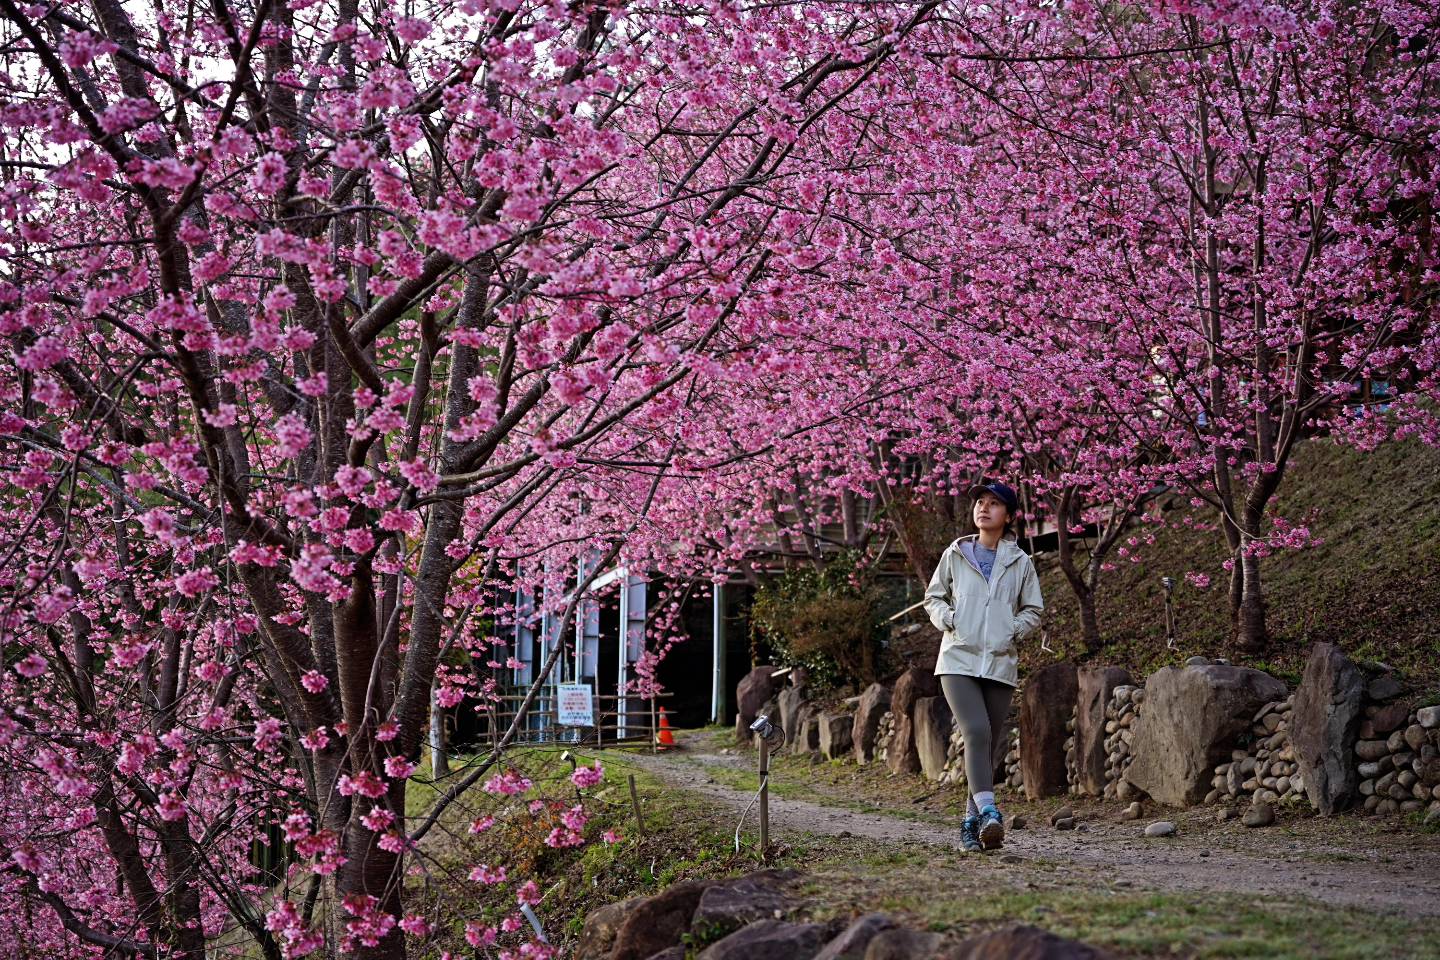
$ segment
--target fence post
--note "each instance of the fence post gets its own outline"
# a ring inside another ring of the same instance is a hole
[[[636,820],[638,835],[643,838],[646,834],[643,822],[641,808],[636,787],[634,773],[628,775],[629,788]]]

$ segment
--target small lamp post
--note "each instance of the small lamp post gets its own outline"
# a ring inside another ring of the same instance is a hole
[[[1174,651],[1177,647],[1176,624],[1173,603],[1173,592],[1175,585],[1175,580],[1169,576],[1163,576],[1161,580],[1165,595],[1165,624],[1167,648]]]
[[[770,748],[784,742],[784,732],[780,725],[770,720],[769,715],[759,715],[749,729],[760,738],[758,753],[759,779],[758,801],[759,807],[760,850],[762,859],[767,858],[769,847],[768,786]]]

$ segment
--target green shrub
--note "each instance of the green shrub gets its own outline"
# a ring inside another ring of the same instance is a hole
[[[753,646],[765,645],[782,666],[805,666],[813,683],[822,688],[833,688],[849,683],[864,685],[876,679],[882,625],[878,610],[882,598],[880,589],[867,576],[856,571],[856,557],[845,553],[822,568],[795,568],[760,586],[755,593],[750,619]]]

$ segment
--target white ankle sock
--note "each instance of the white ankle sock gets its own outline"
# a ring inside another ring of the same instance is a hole
[[[982,810],[987,806],[993,806],[995,800],[993,791],[987,791],[983,792],[978,792],[973,795],[973,801],[977,808]]]

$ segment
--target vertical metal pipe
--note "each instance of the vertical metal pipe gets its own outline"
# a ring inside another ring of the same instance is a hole
[[[713,652],[713,673],[711,722],[723,725],[727,713],[726,666],[726,642],[724,609],[725,599],[724,583],[715,583],[713,590],[713,614],[712,618]]]
[[[574,667],[574,678],[576,682],[582,682],[584,678],[584,661],[586,644],[588,640],[586,628],[586,601],[582,599],[576,602],[574,610],[575,623],[574,628],[575,644]],[[578,591],[587,576],[586,557],[582,556],[577,562],[575,587]]]
[[[629,606],[630,596],[628,571],[622,571],[620,579],[619,615],[618,669],[616,690],[617,696],[616,723],[618,740],[627,737],[626,721],[627,711],[626,689],[628,669],[628,654]]]

